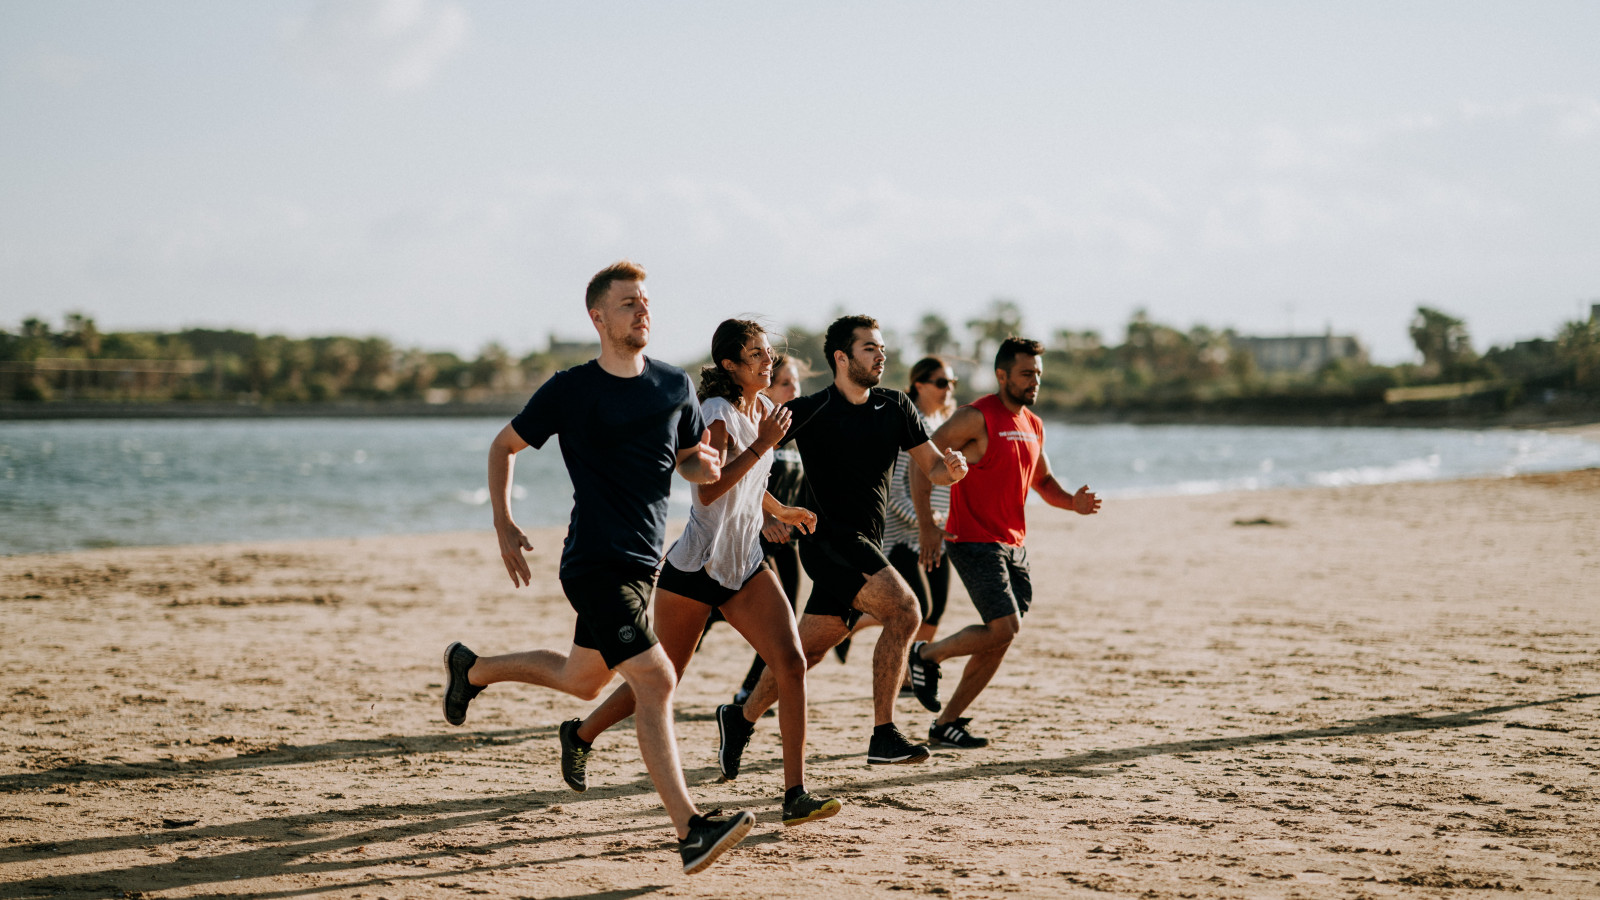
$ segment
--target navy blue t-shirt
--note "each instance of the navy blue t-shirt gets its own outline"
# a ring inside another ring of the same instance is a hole
[[[642,374],[627,379],[607,373],[595,360],[555,374],[539,388],[510,425],[533,448],[541,448],[551,435],[559,435],[559,445],[574,488],[574,503],[560,565],[560,578],[571,578],[606,570],[621,561],[637,562],[653,568],[660,564],[665,534],[668,497],[678,451],[698,444],[705,426],[690,378],[682,369],[646,357]]]

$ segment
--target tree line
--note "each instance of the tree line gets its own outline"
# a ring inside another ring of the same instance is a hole
[[[1059,330],[1047,336],[1029,334],[1017,304],[997,299],[980,314],[958,325],[935,313],[925,314],[909,334],[888,336],[898,352],[892,354],[885,384],[902,388],[907,368],[921,355],[942,355],[970,376],[962,390],[971,393],[999,342],[1012,333],[1041,338],[1047,347],[1041,407],[1062,411],[1185,410],[1308,412],[1379,405],[1399,387],[1470,383],[1478,404],[1503,408],[1554,397],[1583,404],[1600,403],[1600,321],[1571,321],[1551,337],[1476,352],[1466,322],[1436,308],[1418,307],[1408,329],[1422,362],[1374,366],[1361,355],[1328,360],[1311,371],[1273,371],[1260,365],[1251,346],[1231,329],[1177,328],[1135,311],[1117,344],[1094,331]],[[15,330],[0,327],[0,401],[35,403],[63,400],[168,402],[219,401],[275,404],[346,402],[510,402],[526,395],[552,373],[593,357],[598,345],[551,340],[549,347],[519,356],[492,342],[470,359],[449,352],[397,347],[384,338],[331,336],[298,339],[233,330],[190,329],[174,332],[101,332],[90,315],[68,314],[58,329],[38,318],[24,319]],[[825,374],[821,333],[795,324],[775,335],[775,344]]]

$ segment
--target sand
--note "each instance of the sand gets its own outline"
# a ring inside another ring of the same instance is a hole
[[[627,722],[598,742],[587,794],[569,792],[558,777],[555,726],[588,704],[530,686],[498,685],[477,699],[462,729],[441,721],[441,649],[455,638],[484,653],[568,643],[572,618],[553,578],[560,534],[536,532],[535,586],[512,591],[489,534],[118,550],[0,559],[5,648],[0,754],[0,897],[830,897],[937,895],[948,897],[1183,897],[1600,896],[1600,470],[1508,479],[1108,502],[1094,519],[1038,508],[1030,537],[1038,598],[1003,671],[971,712],[989,749],[939,752],[923,766],[867,767],[869,637],[843,666],[830,657],[812,673],[811,788],[848,801],[839,817],[790,830],[776,819],[780,777],[776,720],[762,721],[737,782],[716,783],[714,707],[733,691],[749,651],[726,625],[712,631],[678,694],[679,735],[692,790],[703,805],[757,812],[752,837],[703,875],[684,877]],[[902,728],[924,736],[932,717],[909,698],[898,705]],[[945,631],[976,619],[957,587]]]

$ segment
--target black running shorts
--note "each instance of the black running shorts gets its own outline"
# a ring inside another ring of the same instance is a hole
[[[610,669],[656,645],[657,639],[649,624],[646,611],[655,583],[655,569],[633,562],[619,561],[609,570],[560,580],[563,591],[578,616],[573,642],[575,646],[597,650]]]
[[[959,575],[981,618],[985,624],[1015,614],[1021,616],[1028,612],[1032,598],[1031,578],[1025,547],[994,543],[971,543],[946,541],[946,554]]]
[[[862,614],[853,604],[856,597],[869,578],[890,566],[882,548],[874,541],[856,534],[840,540],[813,536],[802,542],[800,548],[801,562],[814,584],[805,609],[806,614],[835,616],[843,620],[847,627],[853,627]]]
[[[737,589],[729,589],[712,578],[703,568],[692,572],[685,572],[676,568],[670,561],[664,561],[657,585],[658,589],[679,595],[714,608],[718,608],[738,593],[766,568],[765,562]]]

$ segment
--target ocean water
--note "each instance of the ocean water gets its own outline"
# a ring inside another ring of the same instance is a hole
[[[491,528],[485,470],[488,444],[505,422],[496,419],[416,420],[273,420],[96,421],[0,424],[0,555],[117,546],[418,533]],[[1056,425],[1046,432],[1053,468],[1065,484],[1088,484],[1108,498],[1505,475],[1600,466],[1600,443],[1535,431],[1104,425]],[[571,507],[571,489],[555,443],[517,457],[513,510],[520,524],[531,527],[566,523]],[[688,485],[676,482],[672,515],[687,516]]]

